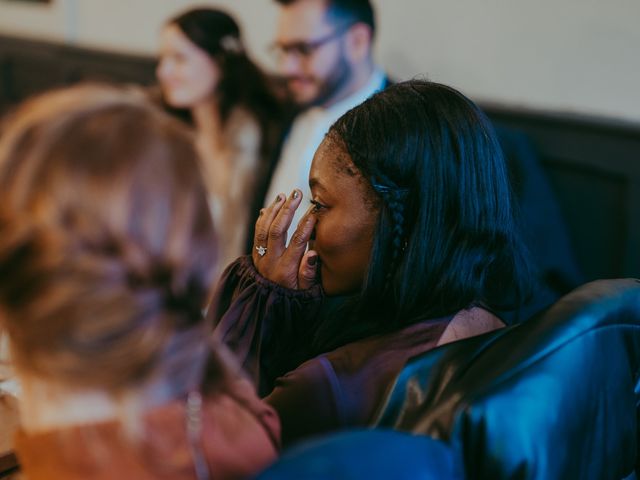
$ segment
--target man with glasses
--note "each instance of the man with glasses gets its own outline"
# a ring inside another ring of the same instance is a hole
[[[315,151],[331,124],[347,111],[361,103],[377,91],[383,89],[388,83],[387,77],[374,63],[372,57],[372,45],[375,29],[374,11],[369,0],[275,0],[281,7],[276,39],[272,48],[277,57],[277,64],[291,98],[300,109],[285,140],[281,154],[272,176],[265,202],[271,203],[279,193],[289,194],[294,188],[300,189],[306,198],[310,198],[308,183],[309,168]],[[294,228],[305,209],[301,207],[293,221]]]

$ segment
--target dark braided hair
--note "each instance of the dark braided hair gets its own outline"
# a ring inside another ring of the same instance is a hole
[[[400,188],[390,180],[381,176],[371,178],[371,183],[375,192],[379,194],[391,220],[391,227],[393,234],[391,242],[391,257],[388,269],[385,277],[386,289],[397,266],[402,251],[406,245],[406,226],[405,203],[409,194],[409,190],[405,188]]]
[[[474,103],[450,87],[421,80],[413,80],[391,86],[343,115],[330,129],[328,136],[347,152],[356,169],[371,186],[371,195],[375,195],[379,211],[367,276],[359,296],[355,325],[349,327],[359,335],[380,333],[425,319],[443,317],[477,304],[493,310],[516,308],[526,299],[529,289],[529,266],[527,254],[517,232],[512,196],[504,160],[492,125]],[[341,332],[331,332],[338,338]]]

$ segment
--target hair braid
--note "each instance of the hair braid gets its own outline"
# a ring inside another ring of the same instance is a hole
[[[391,240],[391,257],[386,277],[386,283],[388,284],[396,268],[405,244],[406,228],[406,201],[409,193],[409,189],[400,188],[387,178],[380,175],[372,178],[372,185],[374,189],[382,198],[384,204],[387,208],[392,222],[392,228],[393,236]]]

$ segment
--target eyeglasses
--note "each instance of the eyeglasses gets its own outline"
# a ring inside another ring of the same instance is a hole
[[[326,36],[316,40],[285,43],[276,43],[271,48],[272,53],[279,58],[290,55],[302,60],[305,60],[311,57],[319,48],[343,35],[350,27],[350,24],[348,26],[338,29]]]

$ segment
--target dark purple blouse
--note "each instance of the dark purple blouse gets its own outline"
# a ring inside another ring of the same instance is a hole
[[[223,275],[209,312],[214,322],[216,335],[233,350],[246,370],[254,379],[261,393],[280,415],[284,446],[300,438],[344,428],[369,425],[391,384],[408,359],[436,347],[453,317],[426,320],[394,332],[362,339],[310,359],[310,353],[304,349],[313,333],[323,297],[320,285],[304,291],[286,289],[260,276],[255,269],[250,257],[242,257],[228,268]],[[478,322],[478,328],[463,327],[466,331],[456,338],[475,335],[489,330],[488,323]],[[479,311],[491,315],[486,311],[475,308],[474,315]]]

